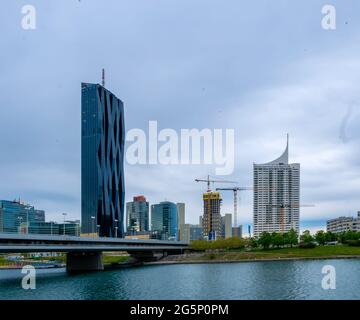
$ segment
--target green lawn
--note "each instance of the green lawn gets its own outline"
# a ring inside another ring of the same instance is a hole
[[[261,259],[302,258],[320,258],[340,256],[354,256],[358,255],[360,258],[360,247],[351,247],[344,245],[337,246],[322,246],[311,249],[295,248],[287,248],[263,250],[259,249],[255,249],[251,251],[239,250],[235,250],[211,253],[205,252],[194,255],[184,256],[182,260],[187,261],[207,260],[218,261],[244,260]]]
[[[257,250],[258,253],[264,254],[275,254],[275,255],[279,254],[289,256],[312,257],[318,257],[332,255],[360,255],[360,247],[352,247],[345,245],[338,245],[336,246],[319,246],[311,249],[297,248],[283,248],[279,249],[261,250]]]
[[[104,264],[115,264],[124,263],[128,261],[129,260],[129,256],[119,256],[105,255],[104,254],[103,259]]]

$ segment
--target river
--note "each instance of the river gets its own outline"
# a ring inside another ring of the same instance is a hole
[[[37,270],[36,283],[36,290],[24,290],[21,286],[22,277],[21,270],[0,270],[0,299],[146,299],[169,299],[173,300],[192,299],[229,299],[233,300],[246,299],[360,299],[360,259],[336,259],[332,260],[288,261],[206,264],[160,265],[145,266],[100,272],[74,275],[68,275],[64,269],[47,269]],[[336,271],[336,290],[324,290],[322,286],[322,268],[326,265],[334,266]]]

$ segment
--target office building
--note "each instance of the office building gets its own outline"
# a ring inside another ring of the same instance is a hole
[[[203,194],[203,198],[204,212],[202,220],[203,233],[204,239],[213,240],[222,238],[222,230],[220,208],[222,199],[219,192],[209,191]]]
[[[28,204],[25,204],[20,201],[14,200],[15,201],[0,200],[0,232],[5,233],[17,233],[23,231],[27,232],[27,230],[32,223],[40,222],[45,222],[45,211],[41,210],[37,210],[32,206]]]
[[[81,143],[81,215],[82,233],[90,234],[99,232],[100,236],[112,237],[116,236],[123,237],[124,215],[124,197],[125,193],[123,161],[124,157],[124,141],[125,137],[124,126],[124,113],[123,102],[102,86],[98,84],[82,83],[82,94],[81,98],[82,112],[81,117],[82,121],[81,132],[82,136]]]
[[[237,226],[239,227],[233,227],[232,230],[232,237],[237,238],[242,238],[242,233],[243,235],[242,229],[242,225]]]
[[[203,228],[199,225],[190,225],[190,231],[189,229],[190,235],[190,241],[198,240],[202,240],[203,238]]]
[[[233,236],[232,233],[232,214],[224,214],[226,215],[221,217],[222,227],[222,238],[227,239],[227,238],[231,238]]]
[[[185,203],[177,203],[178,219],[178,231],[179,241],[180,239],[180,233],[181,235],[183,225],[185,225]]]
[[[277,159],[268,163],[262,164],[254,164],[253,169],[253,179],[254,196],[253,200],[254,216],[254,236],[259,237],[262,232],[278,232],[282,233],[290,231],[292,229],[299,233],[300,199],[300,163],[289,164],[288,159],[288,152],[289,146],[288,142],[286,148],[283,154]]]
[[[201,226],[200,225],[184,224],[181,230],[180,239],[180,241],[188,242],[196,240],[202,240],[203,238],[203,230]]]
[[[180,230],[179,231],[179,241],[189,242],[190,240],[190,224],[184,224]]]
[[[360,232],[360,210],[357,217],[356,218],[352,217],[341,217],[334,219],[328,220],[327,223],[327,232],[337,233],[341,233],[345,232],[350,231]]]
[[[66,221],[65,223],[47,222],[31,222],[29,225],[28,231],[22,228],[21,233],[37,234],[54,235],[78,236],[80,236],[80,221]]]
[[[126,205],[126,221],[127,233],[135,235],[136,233],[149,231],[149,203],[143,195],[134,197],[132,202],[128,202]]]
[[[155,204],[151,206],[151,231],[159,233],[161,237],[161,239],[166,240],[178,240],[178,215],[177,208],[176,204],[168,201],[164,201],[159,204]]]

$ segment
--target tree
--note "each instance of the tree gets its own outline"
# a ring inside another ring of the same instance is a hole
[[[283,234],[283,244],[284,246],[288,246],[290,244],[289,233],[287,232]]]
[[[321,231],[317,231],[315,236],[315,240],[320,244],[318,245],[324,245],[326,241],[326,235],[324,231],[320,230]]]
[[[357,240],[359,239],[359,235],[358,232],[357,232],[350,230],[346,232],[344,236],[346,243],[349,240]]]
[[[271,234],[267,232],[263,232],[260,236],[259,240],[258,241],[259,245],[261,245],[264,249],[268,249],[270,246],[272,242],[272,238]]]
[[[345,234],[344,232],[341,236],[340,234],[339,236],[331,232],[326,232],[325,237],[325,242],[330,242],[338,240],[338,237],[340,241],[343,242],[345,241]]]
[[[283,235],[280,233],[273,233],[271,237],[272,239],[272,245],[277,247],[279,248],[282,244],[283,246]]]
[[[248,244],[251,248],[256,248],[258,247],[258,243],[256,239],[254,238],[250,238]]]
[[[300,237],[300,241],[306,244],[312,243],[314,239],[311,235],[309,230],[305,230],[301,236]]]
[[[289,243],[292,249],[293,245],[297,245],[298,243],[298,236],[297,232],[293,229],[291,229],[288,233],[287,235],[288,239],[288,243]]]

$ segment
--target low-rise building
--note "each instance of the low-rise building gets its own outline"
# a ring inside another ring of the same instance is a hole
[[[22,203],[20,200],[9,201],[5,200],[0,200],[0,233],[18,233],[22,230],[26,230],[32,223],[38,223],[45,222],[45,212],[42,210],[36,210],[32,205]]]
[[[353,231],[360,232],[360,210],[357,217],[356,218],[352,217],[341,217],[334,219],[328,220],[327,223],[327,232],[337,233],[341,233],[349,231]]]

